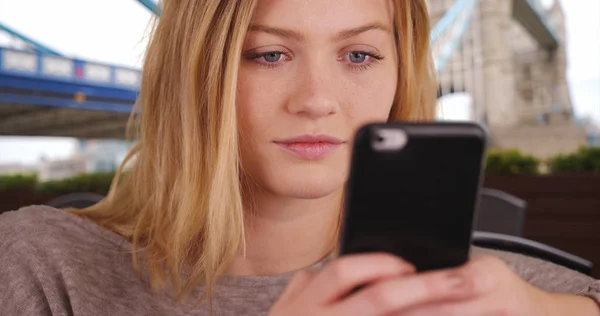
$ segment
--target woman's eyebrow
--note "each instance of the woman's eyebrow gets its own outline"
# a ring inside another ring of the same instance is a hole
[[[385,26],[385,24],[378,22],[374,22],[350,29],[342,30],[332,37],[332,41],[341,41],[358,35],[365,32],[372,30],[380,30],[386,32],[391,33],[390,28]],[[283,28],[273,27],[265,25],[256,24],[250,26],[249,31],[252,32],[261,32],[284,38],[290,38],[299,41],[304,41],[305,37],[302,33],[294,30],[285,29]]]
[[[359,27],[343,30],[339,32],[333,38],[334,41],[340,41],[354,37],[362,33],[372,30],[380,30],[391,34],[392,33],[391,29],[385,26],[385,24],[378,22],[374,22]]]

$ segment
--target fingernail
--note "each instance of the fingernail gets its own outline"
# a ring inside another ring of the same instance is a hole
[[[403,263],[402,267],[403,271],[403,272],[408,273],[414,273],[416,270],[415,266],[409,263]]]
[[[446,285],[448,289],[456,289],[461,288],[464,284],[465,283],[464,278],[458,275],[450,275],[446,281]]]
[[[412,264],[402,259],[398,259],[398,260],[400,271],[403,274],[407,274],[414,273],[416,270],[415,266]]]

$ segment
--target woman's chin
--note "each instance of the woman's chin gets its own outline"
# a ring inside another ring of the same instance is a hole
[[[316,185],[307,185],[301,186],[297,185],[292,188],[290,188],[283,192],[285,195],[291,198],[302,199],[318,199],[327,197],[337,192],[341,189],[341,186],[334,186]]]
[[[278,176],[269,181],[269,191],[277,195],[291,198],[304,199],[316,199],[323,198],[335,193],[340,192],[345,184],[346,178],[346,174],[318,173],[302,173],[296,174],[289,172],[283,172]]]

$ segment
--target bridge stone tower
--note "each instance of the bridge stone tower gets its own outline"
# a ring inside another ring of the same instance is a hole
[[[553,107],[571,116],[574,114],[567,78],[567,56],[566,45],[567,41],[565,19],[564,12],[559,1],[555,1],[551,11],[550,17],[553,24],[560,43],[552,58],[553,58],[553,67],[550,68],[554,71],[554,80],[552,88],[553,96]]]
[[[526,33],[520,25],[514,23],[512,31],[515,71],[515,81],[518,93],[518,101],[520,105],[520,123],[526,124],[535,122],[537,123],[554,125],[558,124],[563,125],[571,123],[573,116],[573,110],[566,76],[567,70],[566,37],[564,14],[559,2],[555,1],[554,5],[547,14],[558,40],[558,46],[551,50],[541,47]]]
[[[468,30],[464,35],[461,46],[448,65],[439,75],[441,94],[446,94],[454,92],[467,92],[472,98],[472,119],[494,126],[511,126],[517,124],[517,118],[514,114],[516,107],[515,75],[511,42],[511,29],[514,23],[512,15],[512,1],[502,0],[481,0],[475,12]],[[430,15],[434,23],[438,21],[453,4],[455,0],[428,0]]]
[[[444,69],[439,74],[441,95],[457,92],[466,92],[472,97],[472,119],[486,124],[491,132],[491,145],[497,147],[515,147],[532,154],[543,157],[572,151],[587,143],[586,129],[574,125],[573,110],[566,75],[567,70],[566,37],[564,12],[558,0],[548,10],[537,7],[538,12],[531,10],[532,5],[539,4],[536,0],[480,0],[470,25],[461,42],[461,46]],[[433,24],[437,22],[456,0],[428,0],[430,14]],[[532,22],[535,12],[550,26],[546,29],[536,28]]]

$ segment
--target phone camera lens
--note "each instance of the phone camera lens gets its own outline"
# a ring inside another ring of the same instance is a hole
[[[375,131],[372,135],[371,145],[375,151],[380,151],[393,152],[397,151],[401,149],[406,145],[407,139],[404,131],[403,130],[391,128],[385,129],[382,128]]]

